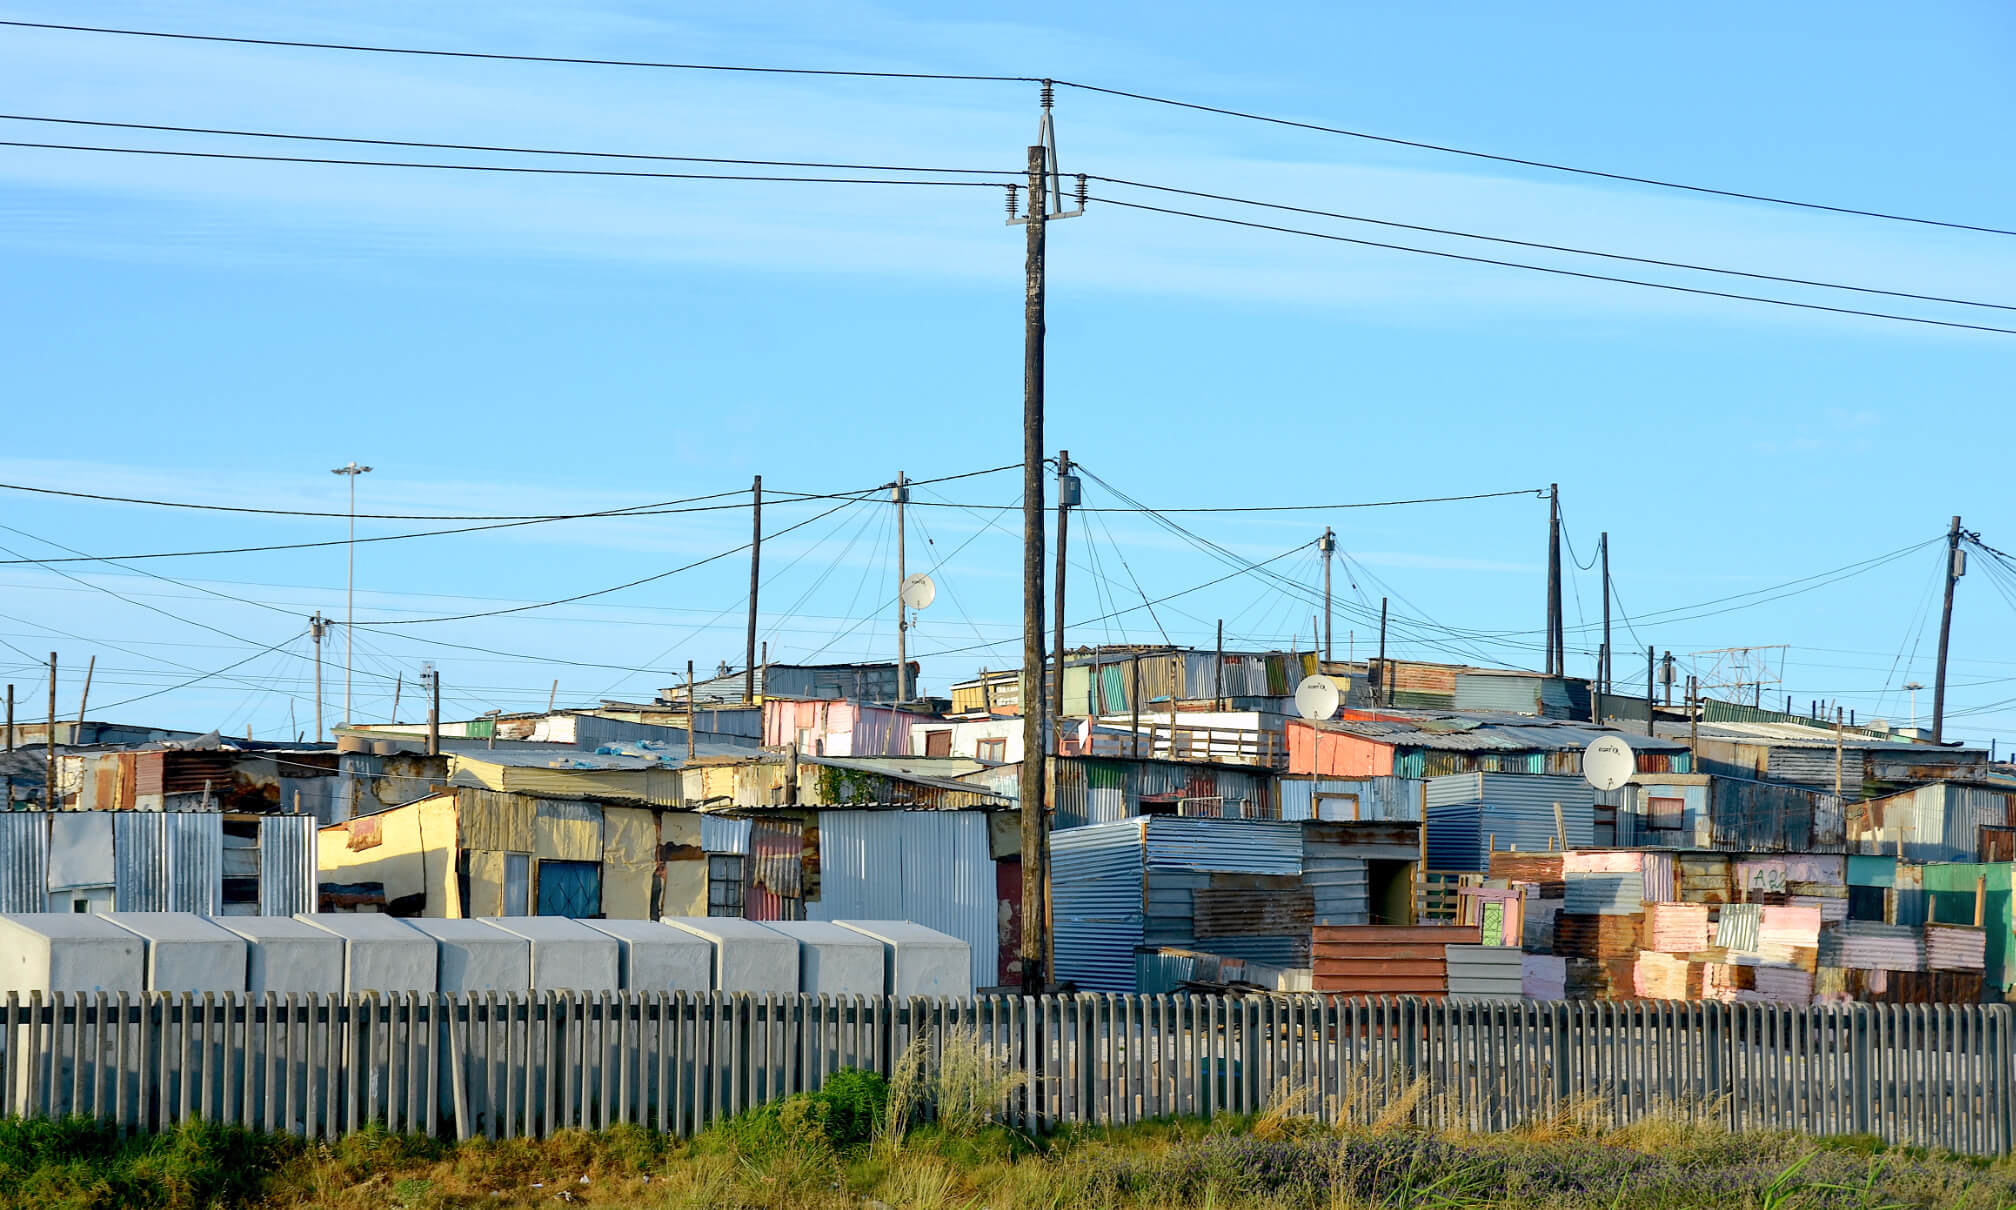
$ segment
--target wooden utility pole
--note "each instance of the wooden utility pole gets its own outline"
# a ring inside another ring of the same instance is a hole
[[[1386,650],[1388,599],[1382,596],[1381,605],[1379,643],[1379,675],[1375,699],[1378,705],[1390,704],[1390,670],[1387,664]]]
[[[1130,725],[1131,735],[1131,755],[1138,758],[1140,754],[1140,736],[1139,732],[1140,720],[1141,692],[1140,658],[1138,653],[1131,659],[1131,682],[1129,699],[1132,717]],[[11,708],[11,686],[10,688],[10,710]]]
[[[440,753],[440,671],[430,664],[425,671],[430,695],[427,728],[427,755],[437,757]],[[492,735],[494,739],[494,723]]]
[[[1064,676],[1066,584],[1069,509],[1076,504],[1072,488],[1074,484],[1068,450],[1060,450],[1058,457],[1055,574],[1053,609],[1053,650],[1057,665],[1051,708],[1054,725],[1052,729],[1053,753],[1061,752],[1061,729],[1065,714]],[[1092,725],[1096,727],[1096,716],[1103,707],[1103,702],[1092,708],[1094,719]],[[1098,685],[1099,667],[1095,657],[1092,674]]]
[[[318,610],[311,618],[311,633],[314,649],[315,698],[315,726],[317,743],[322,742],[324,731],[323,709],[324,705],[322,642],[326,627]]]
[[[51,651],[49,661],[48,713],[45,741],[45,772],[44,803],[45,809],[56,810],[56,775],[55,754],[56,740],[58,653]]]
[[[15,750],[16,733],[15,728],[15,686],[11,683],[6,686],[6,708],[5,727],[6,731],[5,748],[6,752],[11,753]],[[0,802],[0,809],[7,809],[8,804]]]
[[[1561,533],[1558,484],[1551,484],[1548,553],[1546,618],[1547,644],[1547,674],[1555,676],[1562,675],[1564,662],[1561,593]]]
[[[896,705],[901,706],[909,697],[907,677],[907,628],[906,605],[903,598],[907,576],[904,510],[908,495],[906,475],[900,469],[891,493],[895,509],[898,589],[897,596],[898,625],[896,638],[897,666],[897,680]],[[892,738],[895,730],[892,724]]]
[[[686,696],[688,709],[687,724],[687,759],[689,763],[695,758],[695,731],[696,725],[694,675],[693,661],[688,660],[686,672]]]
[[[1611,582],[1609,564],[1608,531],[1602,533],[1599,541],[1603,592],[1603,634],[1599,665],[1599,677],[1603,694],[1612,693],[1612,672],[1610,664],[1612,656],[1611,611]]]
[[[1647,713],[1646,726],[1646,736],[1655,735],[1654,721],[1656,652],[1652,645],[1647,646],[1647,671],[1645,703]]]
[[[88,701],[88,697],[95,672],[95,653],[89,659],[87,666],[87,674],[80,695],[80,701],[77,719],[77,727],[80,735],[84,724]]]
[[[746,636],[744,704],[753,704],[756,698],[757,632],[757,617],[759,590],[760,556],[762,537],[761,513],[762,497],[762,480],[760,475],[755,475],[752,489],[752,535],[750,570],[750,584]]]
[[[559,681],[557,677],[553,681],[549,690],[549,698],[548,713],[550,714],[554,709],[557,699],[557,692]]]
[[[395,674],[395,692],[392,701],[392,706],[388,722],[397,723],[403,692],[403,669]]]
[[[1223,622],[1220,618],[1217,622],[1216,652],[1214,686],[1214,709],[1222,712],[1225,708],[1223,683],[1224,657]],[[1171,708],[1171,726],[1172,744],[1176,721],[1175,705],[1172,699]]]
[[[1942,743],[1951,619],[1957,582],[1965,569],[1965,556],[1959,545],[1962,534],[1960,517],[1954,516],[1949,531],[1944,595],[1937,653],[1932,718],[1932,739],[1935,744]]]
[[[1837,706],[1835,710],[1835,763],[1834,792],[1838,800],[1843,792],[1844,768],[1844,733],[1842,719],[1842,708]]]
[[[1332,658],[1332,560],[1336,547],[1334,531],[1327,527],[1319,543],[1319,549],[1323,558],[1323,589],[1324,603],[1322,645],[1322,659],[1329,662]]]
[[[1688,680],[1689,724],[1689,737],[1690,771],[1699,773],[1698,756],[1698,724],[1701,711],[1701,702],[1698,676],[1690,676]]]
[[[1021,814],[1022,898],[1021,960],[1024,992],[1038,995],[1046,988],[1048,851],[1044,795],[1046,766],[1044,677],[1046,666],[1043,626],[1044,484],[1045,261],[1048,202],[1046,148],[1040,144],[1028,148],[1028,211],[1026,216],[1025,299],[1023,534],[1023,646],[1021,700],[1023,715],[1023,757],[1018,784]]]

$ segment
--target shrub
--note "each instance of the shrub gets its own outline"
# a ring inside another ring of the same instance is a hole
[[[877,1073],[844,1068],[829,1075],[821,1088],[753,1108],[710,1129],[706,1135],[742,1155],[753,1155],[769,1149],[799,1147],[810,1141],[831,1152],[853,1151],[869,1143],[887,1108],[889,1096],[888,1082]]]

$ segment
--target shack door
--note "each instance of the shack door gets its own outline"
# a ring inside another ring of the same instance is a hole
[[[601,913],[600,865],[593,862],[546,860],[537,863],[537,915],[583,918],[598,917]]]

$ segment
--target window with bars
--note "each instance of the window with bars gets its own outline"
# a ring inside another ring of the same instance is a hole
[[[744,913],[744,883],[745,857],[737,854],[713,854],[708,856],[709,868],[709,887],[708,916],[740,918]]]

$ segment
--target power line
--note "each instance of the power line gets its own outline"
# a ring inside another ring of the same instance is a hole
[[[554,521],[597,517],[608,519],[739,510],[746,509],[749,505],[739,503],[631,512],[536,518],[390,535],[365,536],[353,540],[359,544],[444,536],[526,526]],[[24,563],[115,562],[309,549],[348,545],[352,539],[328,539],[305,542],[270,544],[245,547],[143,553],[113,556],[82,556],[42,560],[26,559],[0,560],[0,566]],[[797,503],[799,498],[781,498],[778,503]],[[831,497],[815,496],[803,499],[826,499]]]
[[[103,128],[294,141],[511,154],[767,167],[781,167],[928,174],[1016,177],[1027,170],[1003,169],[945,168],[832,162],[733,158],[645,153],[636,153],[439,142],[123,122],[15,114],[0,114],[0,120],[7,120]]]
[[[555,514],[496,514],[486,515],[452,514],[355,513],[359,520],[456,521],[551,521],[619,517],[635,515],[655,515],[646,511],[748,494],[750,489],[743,488],[705,495],[591,512]],[[166,500],[77,491],[0,482],[0,489],[44,495],[117,503],[202,511],[293,517],[346,519],[352,516],[349,512],[265,508]]]
[[[1805,209],[1992,234],[2016,235],[2016,230],[1926,218],[1860,208],[1804,201],[1776,196],[1695,185],[1663,179],[1631,175],[1395,137],[1207,105],[1060,79],[1052,82],[1060,86],[1156,104],[1386,144],[1610,180]]]
[[[536,55],[233,36],[14,20],[6,20],[0,26],[169,40],[474,60],[746,74],[898,80],[1052,84],[1103,95],[1384,144],[1621,182],[1825,212],[1993,234],[2016,235],[2013,230],[1690,184],[1459,147],[1244,111],[1077,81],[1021,75],[916,72],[631,60],[593,57]]]
[[[535,167],[516,165],[487,165],[252,154],[154,148],[119,147],[5,140],[0,147],[10,147],[233,161],[415,169],[569,177],[599,177],[709,181],[1002,188],[1006,182],[907,178],[885,178],[708,173],[649,172],[634,170]]]
[[[1766,304],[1798,309],[1997,334],[2016,335],[2016,328],[2006,328],[1759,296],[1554,267],[1385,242],[1157,206],[1100,196],[1091,199],[1125,208],[1228,225],[1446,259],[1685,294]]]
[[[297,634],[253,653],[225,667],[212,672],[207,672],[169,687],[102,705],[99,710],[109,710],[179,690],[212,679],[224,676],[237,668],[262,656],[285,647],[302,636]]]
[[[1369,217],[1091,174],[1085,179],[1141,189],[1312,216],[1507,245],[1661,267],[1709,273],[1788,284],[1972,307],[2016,311],[2016,305],[1988,302],[1830,282],[1596,250]]]
[[[537,522],[658,515],[668,512],[701,511],[675,507],[749,494],[751,489],[745,487],[709,494],[590,512],[546,514],[458,514],[454,515],[355,513],[355,518],[382,520],[509,521]],[[320,511],[224,505],[85,492],[0,482],[0,489],[107,502],[192,510],[280,516],[345,519],[354,515],[347,511]],[[1021,463],[910,481],[931,484],[955,481],[1020,469]],[[783,500],[839,499],[862,493],[810,493],[779,491],[770,494]],[[882,485],[861,491],[879,490]],[[747,507],[740,504],[721,508]]]
[[[973,82],[1042,83],[1041,77],[737,65],[553,56],[387,46],[229,36],[0,19],[1,26],[187,41],[465,59],[711,72]]]
[[[1140,604],[1118,609],[1107,614],[1070,623],[1071,628],[1088,626],[1188,595],[1255,571],[1300,552],[1314,543],[1312,539],[1268,559],[1248,564],[1220,577]],[[1000,640],[918,654],[921,659],[972,652],[1019,642],[1019,635]]]
[[[571,603],[606,595],[660,580],[706,565],[751,548],[754,542],[746,542],[741,545],[674,568],[605,588],[548,601],[518,605],[498,609],[437,617],[384,620],[371,624],[375,627],[414,625],[470,620],[518,613]],[[845,508],[851,500],[770,534],[766,538],[775,538],[812,524]]]
[[[2,120],[114,129],[290,141],[491,153],[730,165],[925,174],[1017,177],[1019,171],[861,163],[737,158],[460,143],[82,119],[39,115],[0,114]],[[1086,179],[1134,188],[1320,217],[1576,255],[1789,284],[1956,305],[2016,311],[2016,304],[2005,304],[1846,284],[1588,249],[1357,215],[1093,174]]]

